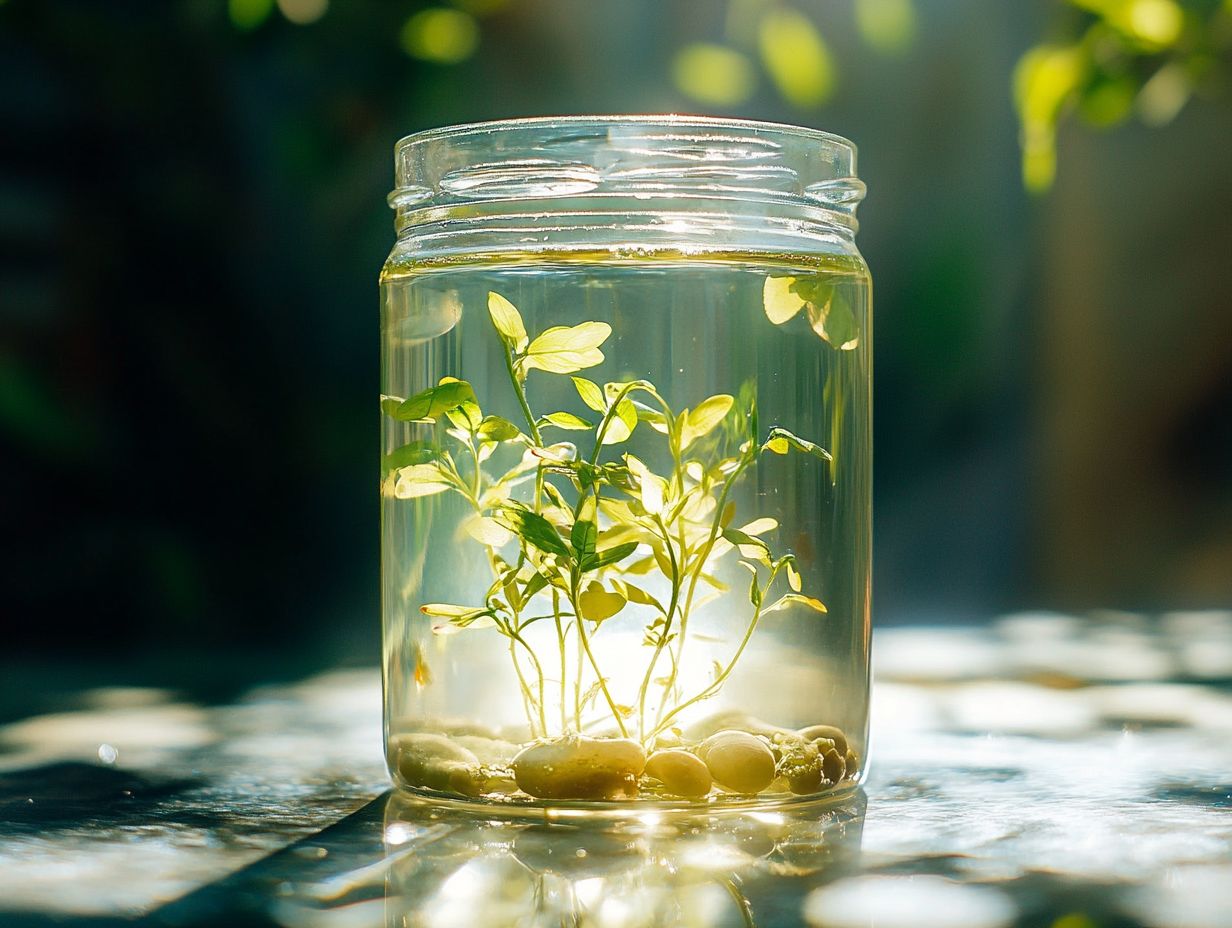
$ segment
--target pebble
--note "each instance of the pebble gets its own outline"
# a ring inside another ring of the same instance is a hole
[[[745,712],[737,710],[725,710],[706,717],[687,727],[684,732],[687,737],[695,741],[702,741],[725,730],[734,730],[769,737],[776,733],[795,734],[792,730],[766,722]]]
[[[442,735],[427,733],[415,733],[395,736],[391,742],[391,749],[395,755],[398,772],[409,785],[459,793],[469,796],[478,796],[482,790],[482,780],[477,755]]]
[[[511,763],[518,787],[531,796],[544,799],[629,799],[637,796],[637,779],[645,769],[646,757],[640,745],[628,739],[597,739],[574,734],[559,739],[532,744],[521,751]]]
[[[668,793],[690,798],[699,798],[708,794],[712,787],[712,775],[706,764],[697,756],[687,751],[678,749],[656,751],[648,760],[645,767],[645,774],[661,781]]]
[[[806,740],[813,741],[819,739],[827,739],[833,742],[840,755],[845,756],[849,748],[849,743],[843,731],[835,726],[827,725],[813,725],[799,730],[798,735]]]
[[[698,756],[704,761],[716,783],[734,793],[755,794],[765,789],[775,777],[775,758],[769,747],[763,740],[745,731],[725,730],[710,736],[698,747]]]

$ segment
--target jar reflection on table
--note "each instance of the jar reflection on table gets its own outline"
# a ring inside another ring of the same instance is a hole
[[[857,869],[865,805],[864,793],[857,791],[845,803],[804,806],[777,812],[736,812],[686,818],[655,813],[604,824],[533,824],[487,820],[459,811],[442,810],[408,794],[392,793],[386,807],[386,924],[391,928],[430,926],[605,924],[686,925],[759,924],[759,913],[800,904],[808,893]]]

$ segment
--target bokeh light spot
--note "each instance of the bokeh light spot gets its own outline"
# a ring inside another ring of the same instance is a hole
[[[816,106],[828,99],[833,89],[834,70],[829,51],[814,24],[806,16],[790,9],[773,9],[762,19],[759,30],[759,46],[763,63],[783,96],[791,103],[800,107]]]
[[[856,0],[855,9],[857,27],[865,41],[872,47],[885,52],[899,51],[909,45],[914,38],[916,27],[915,10],[911,0]]]
[[[1134,0],[1124,7],[1118,20],[1132,36],[1148,44],[1161,48],[1171,46],[1180,36],[1183,24],[1183,14],[1179,6],[1172,0]]]
[[[704,43],[693,43],[680,49],[674,59],[672,69],[674,83],[681,92],[699,102],[728,106],[743,102],[751,96],[756,86],[755,70],[748,58],[738,51],[719,45]]]
[[[228,16],[235,27],[245,31],[253,29],[260,25],[268,18],[274,7],[274,0],[228,0]]]
[[[474,18],[468,13],[457,10],[434,8],[418,12],[407,20],[401,32],[401,43],[404,50],[413,57],[442,64],[454,64],[465,60],[473,54],[479,39],[479,30]]]
[[[280,11],[287,20],[298,25],[306,25],[317,21],[326,13],[330,0],[277,0],[277,4]]]

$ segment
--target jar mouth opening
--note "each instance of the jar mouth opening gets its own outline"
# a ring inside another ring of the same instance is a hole
[[[396,184],[389,198],[402,227],[422,209],[584,198],[663,202],[738,201],[819,208],[849,222],[866,189],[856,175],[856,146],[846,138],[820,130],[786,124],[732,118],[682,115],[589,115],[498,120],[435,128],[405,136],[395,146]]]

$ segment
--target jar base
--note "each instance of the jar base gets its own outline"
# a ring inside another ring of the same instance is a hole
[[[396,794],[401,801],[426,809],[435,807],[452,813],[468,814],[487,819],[532,820],[556,823],[601,821],[643,820],[662,817],[683,818],[779,811],[798,813],[814,808],[824,809],[841,805],[862,794],[863,770],[859,776],[825,791],[807,795],[797,795],[787,792],[752,797],[733,794],[720,794],[697,800],[637,798],[620,801],[576,800],[545,800],[528,797],[465,797],[452,793],[408,785],[395,780]]]

